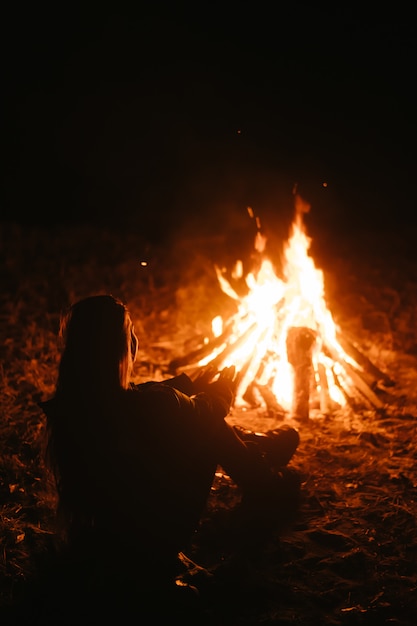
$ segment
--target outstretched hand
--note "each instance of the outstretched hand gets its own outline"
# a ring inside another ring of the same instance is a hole
[[[201,369],[193,379],[194,387],[196,392],[207,391],[210,386],[211,385],[219,383],[219,386],[224,386],[228,387],[230,391],[234,393],[236,381],[235,379],[236,369],[234,365],[223,368],[220,372],[214,367],[209,365],[205,368]],[[214,382],[213,380],[218,373],[218,376]]]
[[[217,369],[210,365],[200,369],[194,377],[193,380],[194,388],[196,392],[205,391],[207,387],[212,381],[214,377],[217,373]]]
[[[235,381],[235,377],[236,369],[234,365],[231,366],[223,368],[224,369],[220,371],[218,380],[224,382],[234,383]]]

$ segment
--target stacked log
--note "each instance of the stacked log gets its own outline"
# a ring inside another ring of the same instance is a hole
[[[311,386],[315,385],[321,414],[328,415],[341,406],[332,400],[329,388],[331,384],[337,386],[349,405],[356,409],[364,405],[374,409],[383,409],[385,401],[389,395],[386,388],[395,384],[389,376],[380,370],[348,339],[337,333],[334,345],[323,340],[316,331],[308,327],[294,327],[288,330],[286,338],[287,359],[293,369],[293,397],[291,413],[297,420],[305,421],[309,419],[311,406]],[[203,345],[198,349],[171,361],[170,370],[174,375],[184,371],[192,372],[198,370],[203,360],[205,364],[218,368],[228,359],[233,359],[233,352],[244,344],[256,327],[256,323],[248,324],[246,330],[237,337],[234,331],[233,323],[229,320],[222,335]],[[243,385],[241,396],[251,406],[259,406],[259,397],[264,401],[268,414],[283,418],[286,412],[279,403],[268,384],[260,384],[263,363],[271,357],[270,350],[264,359],[249,357],[238,373],[237,388]],[[319,345],[324,355],[332,360],[334,364],[329,373],[319,358],[313,363],[313,354]],[[328,380],[329,374],[333,380]]]

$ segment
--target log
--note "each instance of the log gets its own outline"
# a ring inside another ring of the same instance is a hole
[[[350,376],[355,384],[356,388],[360,391],[373,406],[380,409],[384,407],[384,404],[367,384],[363,380],[350,364],[346,363],[344,365],[346,373]]]
[[[332,359],[342,365],[342,366],[346,373],[353,381],[356,387],[372,406],[379,409],[383,408],[384,404],[370,387],[363,379],[360,373],[356,371],[352,365],[343,359],[339,357],[335,350],[328,345],[326,347],[330,354]]]
[[[373,362],[356,347],[353,342],[346,337],[341,335],[340,333],[337,333],[337,340],[345,352],[369,373],[373,378],[374,383],[382,382],[385,386],[394,386],[395,382],[385,373],[380,370]]]
[[[258,384],[254,383],[255,388],[256,388],[264,401],[266,405],[267,413],[268,417],[274,417],[278,419],[283,419],[286,413],[284,409],[278,402],[276,398],[271,389],[269,384],[263,385]]]
[[[230,336],[232,331],[229,323],[226,327],[223,333],[206,344],[182,356],[172,360],[169,365],[169,371],[174,374],[176,373],[179,368],[190,366],[197,363],[215,349],[224,344],[226,348],[227,341]]]
[[[338,374],[337,375],[333,368],[332,371],[334,381],[337,386],[341,391],[347,403],[351,408],[352,410],[356,411],[360,411],[362,407],[360,403],[356,399],[355,397],[350,394],[341,380]]]
[[[332,413],[331,406],[332,403],[329,392],[329,387],[325,368],[322,363],[318,363],[317,367],[318,371],[319,380],[320,386],[319,396],[320,400],[320,411],[325,415]]]
[[[253,322],[249,328],[232,343],[226,345],[224,349],[216,356],[210,361],[206,364],[219,368],[224,360],[236,349],[240,347],[247,339],[256,327],[256,322]],[[252,359],[250,357],[249,361]]]
[[[349,376],[345,370],[337,375],[339,383],[339,388],[343,389],[345,397],[352,409],[356,412],[360,412],[367,408],[371,410],[377,408],[371,398],[370,398],[360,390],[356,383]]]
[[[247,387],[242,396],[242,398],[250,407],[255,408],[260,406],[260,402],[256,395],[255,390],[256,390],[256,386],[254,382],[251,382]]]
[[[286,341],[286,345],[288,361],[292,365],[294,378],[294,385],[292,414],[297,420],[305,421],[309,419],[310,384],[313,372],[312,355],[313,347],[316,340],[316,332],[310,328],[306,327],[291,327],[288,331]]]

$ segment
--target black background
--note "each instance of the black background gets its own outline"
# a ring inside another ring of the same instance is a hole
[[[138,4],[137,8],[89,9],[68,3],[14,7],[4,21],[6,178],[3,219],[41,225],[85,221],[140,228],[147,236],[157,239],[187,223],[203,229],[220,229],[227,215],[244,220],[248,204],[271,223],[291,208],[294,183],[310,203],[316,224],[347,229],[411,228],[415,211],[414,180],[416,165],[415,35],[412,16],[380,8],[367,12],[353,5],[324,9],[298,2],[285,7],[279,3],[194,3],[178,9],[171,3]]]

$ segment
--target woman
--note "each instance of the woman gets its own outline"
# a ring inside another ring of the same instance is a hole
[[[154,584],[158,579],[158,587],[173,585],[178,575],[179,553],[188,549],[209,495],[217,466],[221,465],[240,488],[247,502],[277,487],[277,479],[256,446],[245,443],[225,420],[233,401],[235,367],[226,368],[218,374],[210,370],[202,371],[193,382],[186,374],[163,382],[149,382],[139,385],[131,384],[130,378],[139,345],[129,313],[124,304],[108,294],[85,298],[73,305],[62,322],[60,334],[64,342],[55,392],[51,399],[41,404],[47,419],[47,462],[53,473],[58,497],[57,516],[63,530],[67,547],[77,563],[82,563],[92,585],[100,585],[109,572],[124,572],[123,586],[137,577],[138,569]],[[283,466],[290,459],[298,445],[298,432],[288,428],[277,443]]]

